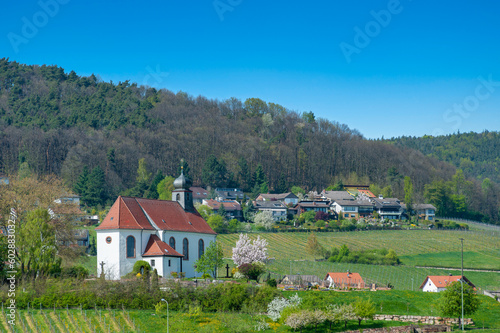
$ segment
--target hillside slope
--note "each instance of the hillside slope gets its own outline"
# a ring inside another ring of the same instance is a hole
[[[286,191],[294,185],[319,191],[340,180],[352,183],[372,183],[382,187],[390,186],[393,196],[404,198],[403,177],[410,176],[414,186],[416,201],[423,201],[424,186],[436,180],[449,181],[456,172],[455,167],[411,149],[364,139],[361,134],[345,125],[323,119],[316,119],[312,112],[300,113],[288,110],[279,105],[252,98],[243,102],[234,98],[222,101],[190,96],[182,92],[175,93],[124,82],[116,84],[100,81],[97,76],[80,77],[57,66],[24,65],[0,58],[0,173],[16,174],[21,166],[37,174],[55,174],[61,176],[69,186],[73,186],[86,165],[90,171],[98,166],[104,171],[106,198],[112,202],[118,194],[136,185],[138,160],[144,158],[149,172],[154,173],[160,169],[164,175],[174,176],[178,173],[179,159],[184,158],[189,164],[191,177],[196,185],[211,186],[239,186],[249,193],[252,189],[252,175],[261,164],[271,191]],[[202,169],[212,153],[223,166],[223,176],[214,183],[203,182]],[[488,221],[498,220],[498,199],[489,206],[497,208],[482,211],[481,200],[469,200],[470,209],[481,212]],[[481,183],[474,181],[469,196],[479,198],[476,194],[481,193]]]

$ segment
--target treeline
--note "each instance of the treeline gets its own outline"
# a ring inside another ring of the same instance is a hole
[[[431,156],[450,163],[464,171],[465,175],[482,180],[488,178],[496,183],[500,183],[500,175],[498,171],[500,168],[500,132],[483,131],[482,133],[460,133],[440,136],[406,137],[392,138],[386,141],[402,147],[406,147],[418,150],[427,156]]]
[[[321,190],[338,182],[374,184],[396,197],[404,198],[404,177],[409,176],[413,182],[415,203],[423,202],[425,186],[435,180],[450,181],[455,172],[455,167],[411,149],[364,139],[360,133],[342,124],[315,117],[312,112],[301,113],[289,110],[279,105],[252,98],[243,101],[233,98],[224,101],[210,100],[201,96],[193,97],[183,92],[174,93],[124,82],[116,84],[100,81],[97,76],[81,77],[72,72],[66,74],[62,68],[55,66],[22,65],[5,59],[0,59],[0,173],[13,174],[21,171],[38,175],[55,174],[63,178],[69,187],[74,188],[83,173],[93,174],[100,181],[104,175],[103,193],[95,189],[89,192],[90,201],[99,198],[102,204],[110,203],[120,194],[138,186],[153,186],[153,176],[146,181],[137,173],[139,160],[144,158],[147,174],[177,177],[181,157],[189,163],[191,178],[195,185],[218,187],[237,186],[249,193],[265,190],[281,192],[296,185],[308,190]],[[496,214],[478,209],[488,221],[498,220],[498,202],[495,202]],[[480,187],[474,179],[474,191],[480,191]]]

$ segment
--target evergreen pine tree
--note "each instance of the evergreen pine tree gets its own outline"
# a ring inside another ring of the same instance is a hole
[[[286,193],[288,190],[288,183],[286,179],[286,177],[284,173],[281,173],[276,189],[276,192],[279,193]]]
[[[88,205],[94,207],[98,205],[104,205],[106,200],[105,183],[105,176],[103,171],[100,166],[96,166],[89,175],[88,180],[87,195],[86,200]]]
[[[158,199],[159,195],[157,189],[158,185],[164,178],[164,177],[163,173],[159,170],[158,170],[150,185],[149,189],[145,192],[145,197],[151,199]]]
[[[74,184],[73,189],[78,195],[80,195],[82,201],[85,201],[87,196],[88,186],[88,180],[89,174],[88,167],[85,165],[81,173],[78,178],[78,181]]]

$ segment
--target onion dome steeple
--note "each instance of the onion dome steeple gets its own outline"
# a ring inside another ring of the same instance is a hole
[[[186,189],[185,190],[190,188],[192,184],[192,182],[189,178],[184,176],[183,169],[182,165],[181,167],[181,174],[178,178],[174,180],[173,185],[176,190],[182,189]]]
[[[173,184],[175,189],[172,192],[172,200],[178,202],[182,206],[184,210],[189,211],[193,211],[194,209],[192,194],[192,192],[189,188],[192,186],[192,182],[188,177],[184,176],[184,171],[181,165],[181,174],[178,178],[174,180]]]

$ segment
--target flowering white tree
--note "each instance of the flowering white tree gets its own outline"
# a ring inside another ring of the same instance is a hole
[[[303,299],[296,294],[288,299],[279,296],[273,299],[268,305],[268,317],[274,321],[276,321],[281,318],[281,314],[285,308],[292,307],[298,307]]]
[[[243,264],[250,264],[254,262],[264,262],[267,258],[267,247],[268,243],[266,239],[262,239],[258,235],[257,239],[252,242],[246,234],[240,234],[239,240],[236,243],[236,247],[233,248],[233,252],[232,259],[236,266],[240,266]]]
[[[258,213],[257,213],[254,218],[254,222],[258,227],[262,227],[267,230],[270,230],[275,224],[272,213],[271,211],[263,211]]]
[[[300,331],[306,326],[310,323],[310,311],[306,310],[305,311],[301,311],[290,314],[286,319],[284,323],[286,325],[290,327],[295,331],[296,329],[300,329]]]

